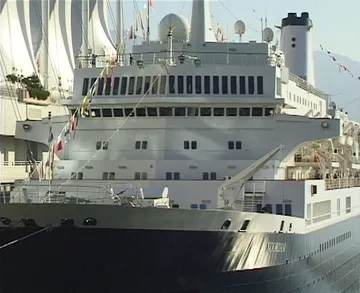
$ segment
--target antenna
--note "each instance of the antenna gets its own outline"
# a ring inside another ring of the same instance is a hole
[[[242,37],[243,35],[246,31],[246,26],[244,22],[240,20],[239,20],[235,22],[234,26],[235,34],[238,34],[239,36],[239,42],[243,41],[242,40]]]

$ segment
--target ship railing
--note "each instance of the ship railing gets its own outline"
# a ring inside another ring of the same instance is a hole
[[[28,161],[2,161],[2,166],[9,167],[28,166],[31,163]],[[37,161],[36,164],[37,164],[41,163]]]
[[[297,86],[313,94],[326,100],[328,96],[322,91],[316,88],[310,84],[305,80],[292,73],[289,73],[289,79],[294,82],[295,82]]]
[[[360,178],[338,178],[336,179],[326,179],[325,182],[325,190],[330,190],[343,189],[347,188],[360,187]]]

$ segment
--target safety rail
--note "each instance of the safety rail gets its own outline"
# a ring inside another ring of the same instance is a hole
[[[327,100],[328,96],[327,94],[326,94],[322,91],[316,88],[310,84],[305,80],[299,77],[292,73],[289,73],[289,79],[294,82],[295,82],[297,86],[323,99]]]
[[[30,165],[30,162],[26,161],[2,161],[2,166],[9,167],[25,166]],[[41,161],[37,161],[36,164],[39,164],[40,162]]]
[[[360,178],[340,178],[338,179],[329,179],[325,180],[325,190],[331,190],[342,189],[347,188],[360,187]]]

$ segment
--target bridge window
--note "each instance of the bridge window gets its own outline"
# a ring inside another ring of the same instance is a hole
[[[231,88],[231,94],[237,94],[237,77],[235,76],[231,76],[230,80]]]
[[[274,108],[265,108],[265,116],[270,116],[274,115]]]
[[[96,88],[95,83],[97,79],[98,78],[93,78],[92,77],[90,86],[89,90],[90,94],[93,94],[91,95],[95,94]]]
[[[146,76],[144,82],[144,94],[149,94],[150,85],[151,81],[151,77],[150,76]]]
[[[89,86],[89,78],[84,78],[83,85],[82,94],[83,96],[87,95]]]
[[[226,116],[237,116],[237,108],[226,108]]]
[[[239,93],[242,94],[246,94],[246,85],[245,76],[240,76],[239,79]]]
[[[124,109],[125,113],[125,117],[134,117],[134,108],[126,108]]]
[[[291,204],[285,204],[285,213],[283,213],[287,216],[291,216],[292,214],[292,208]]]
[[[98,84],[98,89],[97,94],[99,95],[103,95],[104,87],[104,78],[100,78]]]
[[[224,114],[225,111],[224,108],[215,108],[213,109],[214,113],[214,116],[224,116],[225,112]]]
[[[193,92],[193,77],[191,76],[186,76],[186,82],[187,94],[192,94]]]
[[[114,117],[123,117],[123,109],[119,108],[115,108],[114,110],[113,108]]]
[[[91,117],[101,117],[101,114],[100,109],[92,109],[91,112]]]
[[[145,117],[146,115],[146,109],[144,108],[136,108],[136,116],[139,117]]]
[[[169,94],[175,94],[175,76],[171,75],[169,77]]]
[[[188,107],[187,110],[187,116],[198,116],[199,114],[199,108],[193,107]]]
[[[142,78],[141,76],[137,78],[136,89],[136,93],[137,95],[141,95],[142,94],[143,80],[143,76]]]
[[[219,94],[219,76],[213,76],[213,94]]]
[[[111,93],[111,85],[112,81],[111,77],[108,77],[106,80],[105,91],[105,95],[110,95]]]
[[[278,215],[282,215],[283,213],[283,205],[281,204],[276,204],[276,214]]]
[[[119,93],[120,78],[119,77],[115,77],[117,78],[114,78],[113,95],[118,95]]]
[[[158,116],[157,109],[156,107],[148,107],[147,110],[147,114],[149,117],[153,117]]]
[[[177,77],[178,87],[178,92],[179,94],[183,94],[184,92],[184,76],[181,75]]]
[[[126,77],[122,77],[121,82],[120,95],[126,95],[127,89],[127,82],[128,78]]]
[[[257,117],[263,116],[263,108],[258,107],[254,107],[253,109],[252,107],[252,116]]]
[[[263,90],[263,76],[257,76],[257,92],[260,96],[261,95],[264,93]]]
[[[160,116],[172,116],[172,108],[170,107],[160,107],[159,110]]]
[[[153,94],[157,94],[158,93],[159,81],[159,77],[157,76],[153,76],[152,79],[153,80],[152,83],[151,93]]]
[[[196,76],[195,77],[195,90],[196,94],[201,94],[202,92],[202,77],[198,75]]]
[[[222,94],[228,94],[228,76],[222,76]]]
[[[204,76],[204,94],[210,94],[210,76]]]
[[[239,108],[239,116],[250,116],[250,108]]]
[[[133,95],[134,94],[135,84],[135,77],[130,77],[129,80],[129,84],[128,93],[129,95]]]
[[[186,108],[184,107],[177,107],[175,108],[174,109],[174,115],[177,116],[186,116]]]
[[[167,76],[161,76],[160,81],[160,92],[158,93],[162,94],[165,94],[166,90],[166,88]]]
[[[266,211],[267,213],[271,214],[272,212],[272,204],[267,204],[265,205]]]
[[[254,76],[249,76],[248,79],[248,88],[249,94],[253,95],[255,92]]]
[[[203,116],[211,116],[212,110],[212,108],[208,107],[210,108],[200,108],[200,115]]]
[[[102,109],[102,117],[112,117],[112,109]]]

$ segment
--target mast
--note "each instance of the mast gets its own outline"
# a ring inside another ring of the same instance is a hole
[[[151,0],[148,0],[147,3],[147,41],[150,45],[150,8]]]
[[[41,72],[43,75],[43,85],[45,89],[48,89],[49,67],[49,63],[48,65],[49,59],[49,0],[43,0],[42,3],[42,23],[43,29],[42,46],[43,44],[42,51],[43,49],[41,56],[40,55],[41,60],[40,64],[41,68]]]
[[[88,43],[89,37],[88,39],[89,33],[89,0],[82,0],[82,39],[81,52],[80,56],[81,56],[80,60],[84,60],[81,65],[84,67],[88,67],[88,56],[89,52]]]
[[[123,61],[124,46],[123,41],[123,4],[122,0],[117,0],[116,5],[116,13],[117,17],[116,21],[117,27],[117,52],[118,60],[122,66]]]

